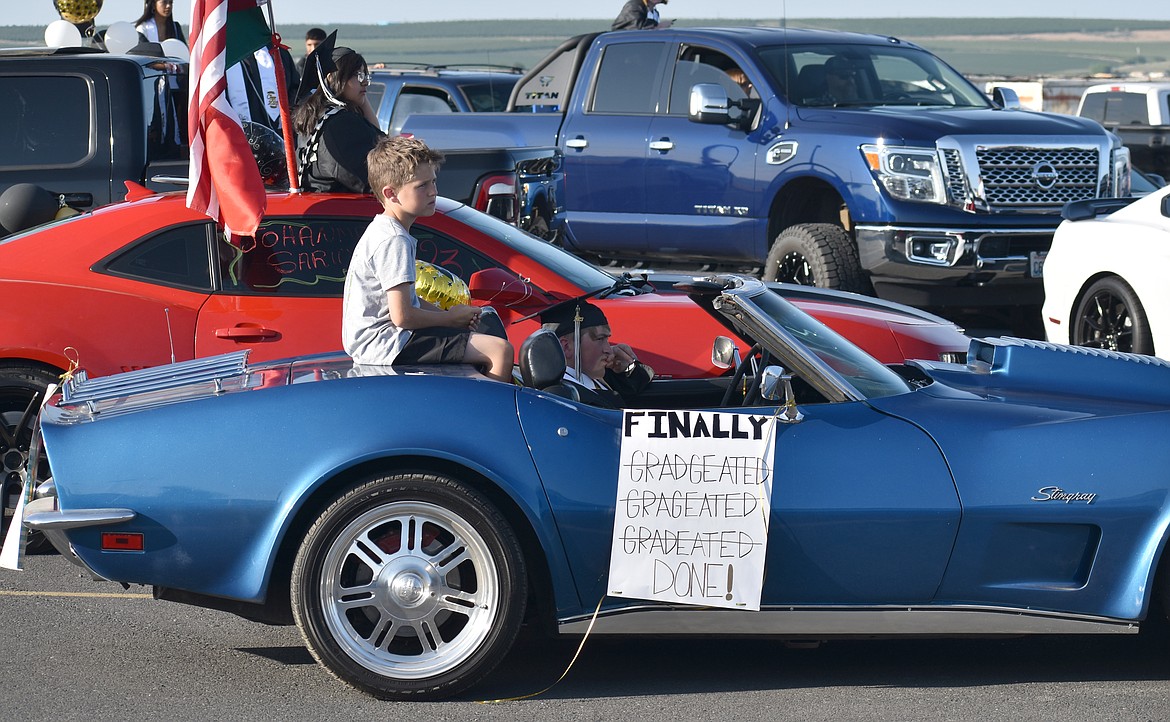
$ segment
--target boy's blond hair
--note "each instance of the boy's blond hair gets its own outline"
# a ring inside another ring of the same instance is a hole
[[[446,157],[440,152],[432,149],[419,139],[401,136],[382,137],[367,155],[368,173],[368,181],[375,196],[384,206],[387,201],[383,194],[383,189],[388,186],[397,190],[417,177],[417,169],[424,164],[441,164]]]

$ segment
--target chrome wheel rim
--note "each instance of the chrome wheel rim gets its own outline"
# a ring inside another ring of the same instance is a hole
[[[390,503],[367,511],[348,524],[329,547],[323,563],[319,594],[326,624],[342,651],[362,666],[378,674],[399,679],[422,679],[452,671],[473,656],[490,634],[499,613],[500,573],[484,539],[464,518],[440,506],[414,501]]]

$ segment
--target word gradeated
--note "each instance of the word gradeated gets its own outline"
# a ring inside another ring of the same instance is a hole
[[[775,440],[775,417],[718,412],[634,410],[624,412],[615,520],[609,575],[610,596],[742,609],[759,610],[765,562]]]

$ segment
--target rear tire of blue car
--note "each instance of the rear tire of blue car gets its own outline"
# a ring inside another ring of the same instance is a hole
[[[526,608],[527,579],[522,550],[506,519],[486,497],[468,485],[447,476],[420,472],[375,477],[360,483],[331,503],[311,526],[296,557],[292,571],[291,598],[294,616],[311,654],[340,680],[380,698],[403,700],[437,699],[457,694],[483,679],[504,658],[516,639]]]
[[[1147,315],[1137,295],[1126,282],[1114,275],[1095,281],[1079,299],[1072,319],[1071,342],[1075,345],[1108,350],[1151,355],[1155,353],[1153,338]]]
[[[871,293],[872,287],[861,268],[854,242],[843,227],[827,223],[796,224],[784,229],[776,238],[766,260],[762,277],[766,281],[776,281],[863,293]]]

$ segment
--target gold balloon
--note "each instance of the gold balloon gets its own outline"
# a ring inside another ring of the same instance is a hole
[[[102,8],[103,0],[54,0],[54,5],[61,18],[71,23],[80,24],[93,20]]]
[[[470,291],[465,281],[447,270],[425,261],[416,260],[416,278],[415,287],[417,295],[424,300],[446,310],[456,305],[470,303]]]

